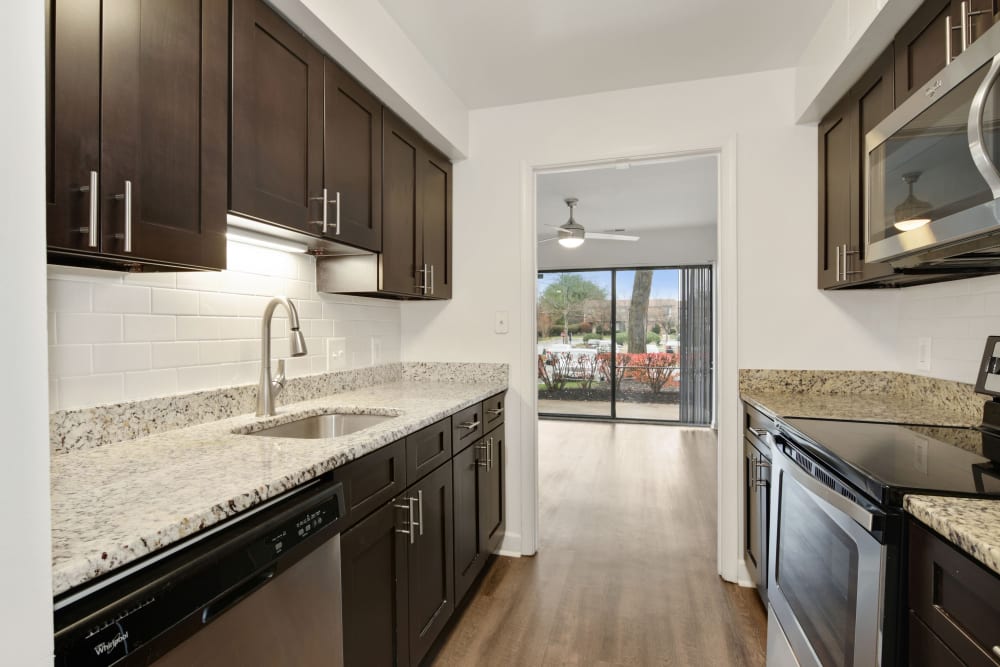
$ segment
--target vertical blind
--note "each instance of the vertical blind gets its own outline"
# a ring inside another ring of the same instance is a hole
[[[680,269],[680,319],[679,324],[680,354],[680,422],[707,425],[712,423],[713,394],[713,316],[712,271],[710,266]]]

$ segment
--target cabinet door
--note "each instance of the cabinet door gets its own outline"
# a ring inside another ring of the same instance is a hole
[[[850,242],[853,219],[851,193],[851,180],[855,171],[852,167],[852,151],[851,109],[846,100],[833,109],[819,125],[818,132],[819,184],[818,191],[819,209],[818,221],[819,229],[818,286],[822,289],[843,285],[843,250]]]
[[[300,231],[316,233],[322,214],[323,160],[323,87],[324,57],[320,51],[260,0],[233,0],[232,122],[230,207],[234,212]]]
[[[328,223],[326,236],[353,245],[377,252],[381,250],[382,214],[381,186],[382,168],[382,105],[376,98],[335,63],[327,58],[325,66],[324,181],[327,192]]]
[[[227,154],[228,8],[215,0],[176,0],[171,2],[104,0],[102,58],[101,251],[106,254],[208,268],[225,268],[225,233]]]
[[[946,18],[951,14],[953,26],[951,56],[957,56],[961,51],[961,37],[958,20],[958,3],[951,0],[927,0],[897,34],[894,41],[894,47],[896,63],[895,72],[895,106],[899,105],[924,85],[948,63],[946,28]]]
[[[406,497],[415,499],[420,525],[414,542],[409,545],[408,566],[409,601],[409,638],[410,664],[417,665],[422,660],[453,612],[455,607],[453,565],[453,495],[452,466],[450,461],[409,489]]]
[[[504,428],[500,426],[485,437],[487,464],[485,478],[481,485],[482,498],[480,502],[482,541],[486,546],[487,553],[493,553],[498,550],[504,534],[505,522],[504,490],[505,445]]]
[[[344,628],[344,664],[389,667],[409,664],[408,632],[407,537],[396,529],[402,525],[400,511],[391,504],[385,506],[343,534],[341,543],[342,555],[343,616]]]
[[[345,526],[353,525],[370,513],[389,502],[406,488],[406,448],[404,439],[391,444],[333,470],[333,480],[343,483],[347,514]]]
[[[865,136],[892,112],[894,105],[894,63],[893,50],[891,44],[861,78],[849,95],[854,110],[851,117],[854,136],[852,142],[854,152],[852,160],[852,221],[848,246],[846,277],[849,283],[890,275],[894,272],[888,263],[868,263],[865,259],[865,216],[867,204]]]
[[[759,586],[766,563],[761,558],[762,533],[761,528],[761,506],[756,473],[759,454],[756,449],[748,440],[744,439],[744,467],[745,511],[744,542],[745,563],[754,583]]]
[[[424,154],[422,165],[420,203],[423,251],[422,264],[426,264],[428,268],[429,296],[441,299],[451,299],[452,283],[451,269],[452,201],[452,165],[446,157],[429,148]]]
[[[91,198],[100,194],[83,188],[89,188],[90,174],[100,175],[100,108],[101,0],[51,0],[46,4],[47,32],[47,136],[47,243],[51,248],[98,251],[99,245],[97,214],[95,210],[93,246],[89,235]]]
[[[423,273],[418,273],[421,248],[421,231],[418,227],[418,181],[421,140],[415,132],[389,110],[383,109],[383,132],[382,221],[381,290],[404,295],[420,295],[424,277]]]
[[[455,588],[455,600],[462,601],[477,576],[482,570],[488,555],[480,518],[482,513],[481,501],[485,499],[484,487],[487,483],[486,458],[483,454],[485,443],[481,441],[457,454],[453,461],[454,494]]]
[[[406,457],[407,479],[411,484],[417,481],[452,457],[452,430],[450,418],[446,418],[434,424],[406,437]]]

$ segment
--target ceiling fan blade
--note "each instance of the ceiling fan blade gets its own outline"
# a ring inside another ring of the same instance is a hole
[[[538,241],[539,245],[542,244],[558,240],[558,237],[552,237],[550,238],[542,239]]]
[[[634,242],[639,240],[638,236],[631,235],[613,234],[593,232],[585,232],[585,239],[605,240],[628,241]]]

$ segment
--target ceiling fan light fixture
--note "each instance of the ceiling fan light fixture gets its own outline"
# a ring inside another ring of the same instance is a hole
[[[562,246],[566,248],[576,248],[580,246],[584,243],[584,238],[581,237],[569,236],[558,239],[558,243]]]
[[[895,221],[893,226],[900,231],[911,231],[919,228],[931,222],[931,218],[927,215],[933,208],[931,204],[918,198],[914,195],[913,188],[921,175],[921,172],[911,172],[901,175],[904,181],[908,186],[908,195],[904,201],[894,209],[894,215]]]

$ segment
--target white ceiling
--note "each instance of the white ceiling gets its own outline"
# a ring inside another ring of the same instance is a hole
[[[833,0],[504,0],[378,0],[448,84],[471,109],[671,82],[722,76],[794,66]]]
[[[641,236],[644,231],[675,229],[685,227],[710,227],[716,225],[718,194],[717,158],[713,156],[697,156],[661,162],[632,164],[627,170],[614,167],[542,174],[537,178],[538,238],[550,238],[557,234],[552,227],[563,224],[568,218],[568,209],[563,199],[576,196],[579,200],[574,218],[590,232],[601,232],[622,228],[627,232]]]

